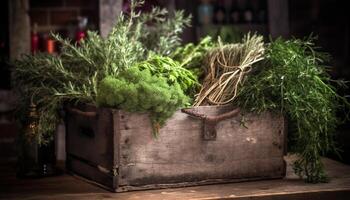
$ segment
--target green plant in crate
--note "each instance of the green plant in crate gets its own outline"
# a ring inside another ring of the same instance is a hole
[[[175,60],[179,62],[181,67],[183,67],[191,71],[195,76],[200,77],[203,75],[203,71],[202,64],[204,57],[210,49],[216,46],[217,45],[210,36],[206,36],[199,41],[198,44],[190,43],[186,44],[185,46],[181,46],[177,48],[176,49],[170,56],[171,57]]]
[[[26,114],[30,104],[33,103],[37,106],[37,111],[39,115],[38,134],[38,139],[40,144],[44,143],[44,144],[53,139],[53,134],[59,119],[57,111],[62,105],[64,101],[73,99],[82,102],[90,102],[94,101],[94,88],[96,84],[95,76],[84,76],[84,72],[78,73],[73,72],[74,69],[65,68],[62,63],[62,60],[58,57],[46,54],[38,54],[34,55],[26,55],[20,60],[16,61],[13,76],[14,86],[14,90],[19,94],[20,102],[19,108],[17,113],[22,123],[26,122]]]
[[[136,67],[142,69],[146,69],[150,71],[153,75],[165,78],[168,82],[171,85],[177,82],[180,86],[183,91],[187,94],[194,93],[198,88],[199,84],[196,76],[190,71],[183,67],[176,61],[175,61],[169,57],[160,56],[156,54],[153,54],[146,60],[136,64]]]
[[[327,181],[327,177],[325,173],[320,157],[330,151],[335,151],[337,147],[334,141],[334,134],[336,127],[340,121],[336,116],[336,112],[339,108],[349,104],[345,99],[336,93],[336,89],[331,84],[332,80],[326,72],[326,68],[322,65],[327,58],[325,54],[320,53],[316,51],[312,39],[304,40],[295,39],[286,41],[282,39],[277,39],[268,45],[265,61],[258,64],[254,72],[249,75],[247,81],[242,86],[234,103],[250,111],[257,112],[261,112],[267,110],[273,110],[283,112],[289,119],[294,131],[289,133],[289,142],[290,150],[298,155],[298,159],[294,163],[295,172],[301,177],[305,177],[307,182],[317,183]]]
[[[166,9],[162,9],[155,7],[152,11],[153,15],[142,15],[142,21],[146,21],[151,22],[149,26],[146,24],[142,30],[141,40],[145,47],[146,48],[151,50],[155,53],[160,55],[167,56],[171,54],[175,49],[181,45],[181,40],[179,36],[183,31],[185,27],[190,26],[191,16],[185,17],[184,12],[182,11],[176,11],[173,15],[173,17],[169,17],[169,13]]]
[[[131,1],[131,11],[127,16],[122,14],[118,17],[115,25],[106,38],[102,38],[98,33],[89,31],[86,38],[78,45],[73,43],[68,39],[63,39],[60,35],[52,35],[62,46],[59,56],[41,53],[33,55],[27,55],[14,62],[13,78],[14,88],[17,92],[21,103],[17,113],[23,123],[26,119],[25,112],[26,114],[30,103],[37,105],[39,120],[37,132],[40,145],[44,144],[53,139],[56,126],[60,119],[58,115],[58,111],[65,102],[78,103],[89,103],[96,104],[97,89],[100,82],[107,77],[118,77],[119,73],[148,58],[149,54],[157,53],[163,56],[175,50],[180,44],[180,39],[179,35],[182,31],[184,27],[188,25],[189,17],[185,17],[183,12],[176,11],[173,18],[168,16],[167,11],[156,8],[149,13],[140,13],[135,11],[135,8],[142,5],[143,1],[139,0]],[[169,34],[169,30],[176,30],[176,31]],[[144,37],[147,35],[153,37]]]
[[[118,108],[131,112],[149,112],[153,123],[154,133],[158,132],[159,127],[163,125],[168,118],[172,116],[177,109],[186,105],[189,99],[184,93],[180,85],[176,81],[171,83],[164,77],[160,76],[154,76],[149,69],[141,69],[137,67],[132,67],[120,73],[117,77],[109,76],[103,79],[99,85],[98,90],[97,102],[99,106],[104,106]]]

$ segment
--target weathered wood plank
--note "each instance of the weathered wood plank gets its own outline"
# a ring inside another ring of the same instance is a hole
[[[86,117],[72,114],[68,112],[66,121],[67,131],[67,153],[95,163],[109,169],[111,169],[113,165],[114,147],[113,139],[112,138],[114,134],[112,130],[113,125],[112,116],[110,109],[103,109],[93,110],[89,109],[89,111],[96,112],[98,114],[96,118]]]
[[[92,165],[88,165],[87,163],[79,161],[78,159],[74,159],[68,156],[67,159],[68,164],[69,162],[69,168],[75,169],[79,169],[74,171],[76,172],[74,173],[85,178],[94,180],[94,182],[100,183],[104,185],[106,189],[110,189],[114,187],[114,183],[116,178],[111,173],[107,171],[108,169],[103,168],[99,168]]]
[[[195,164],[177,164],[171,163],[167,164],[163,163],[135,163],[135,165],[130,165],[126,168],[122,168],[121,172],[124,176],[121,177],[120,186],[137,186],[172,183],[193,182],[210,181],[218,183],[223,182],[230,182],[230,180],[234,181],[234,179],[245,179],[251,178],[255,179],[278,178],[282,177],[284,173],[283,162],[280,158],[271,158],[269,159],[256,159],[252,160],[250,159],[246,160],[226,162],[225,165],[205,164],[201,163]]]
[[[78,111],[68,114],[67,121],[67,142],[68,146],[67,150],[70,160],[77,161],[75,165],[68,163],[71,170],[118,191],[167,187],[186,185],[194,185],[252,179],[271,178],[283,177],[285,172],[285,166],[283,158],[284,150],[284,116],[267,112],[258,115],[250,113],[239,114],[235,117],[221,121],[216,125],[217,135],[216,139],[211,141],[203,140],[203,121],[178,111],[166,122],[165,126],[161,128],[157,137],[152,134],[152,127],[148,114],[132,113],[104,108],[96,108],[89,106],[81,106]],[[222,114],[234,109],[228,106],[204,106],[194,108],[197,112],[212,116]],[[113,184],[104,184],[100,176],[93,175],[101,173],[101,169],[108,174],[114,174]],[[88,115],[83,114],[88,111]]]
[[[110,200],[118,200],[122,199],[133,200],[164,200],[189,200],[200,199],[211,200],[225,199],[244,200],[248,199],[261,200],[275,200],[279,199],[284,200],[306,200],[310,199],[329,200],[341,200],[350,199],[350,166],[328,159],[322,159],[327,173],[331,179],[330,183],[314,184],[307,184],[296,177],[290,165],[294,160],[287,156],[288,167],[286,179],[243,182],[242,183],[210,185],[197,187],[189,187],[172,189],[152,190],[134,192],[118,193],[112,193],[68,175],[41,179],[21,180],[15,178],[15,166],[0,165],[0,199],[4,199],[9,200],[13,199],[32,200],[59,200],[63,199],[78,200],[89,200],[93,199]]]
[[[144,113],[130,113],[121,111],[120,116],[120,130],[137,129],[141,129],[149,127],[150,122],[148,114]],[[200,124],[194,119],[185,114],[180,111],[176,111],[170,120],[168,120],[162,129],[163,130],[184,129],[195,128],[199,128]],[[202,106],[193,108],[193,110],[210,115],[217,115],[232,110],[232,107],[228,106]]]
[[[155,139],[151,134],[152,129],[147,115],[139,115],[124,113],[123,119],[121,124],[129,124],[127,130],[121,130],[121,147],[122,155],[120,163],[120,171],[122,175],[120,182],[121,185],[143,185],[161,183],[175,183],[214,179],[229,179],[261,177],[282,177],[284,169],[283,159],[284,137],[284,124],[283,117],[269,113],[264,113],[259,116],[248,114],[243,115],[245,120],[245,127],[241,124],[242,116],[235,117],[231,119],[220,122],[217,126],[217,139],[214,141],[203,141],[201,128],[202,122],[178,111],[173,116],[160,131],[159,136]],[[209,115],[218,114],[223,111],[210,107],[206,107],[202,111]]]

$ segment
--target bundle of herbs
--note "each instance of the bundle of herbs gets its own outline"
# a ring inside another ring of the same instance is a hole
[[[295,39],[286,41],[281,39],[277,39],[269,44],[267,49],[265,62],[259,62],[244,84],[240,87],[236,98],[234,104],[252,112],[261,112],[267,110],[272,110],[283,113],[289,120],[290,129],[288,142],[290,147],[290,151],[295,153],[298,158],[294,163],[294,169],[297,174],[308,182],[314,183],[327,181],[327,177],[325,173],[320,157],[328,152],[336,150],[337,146],[334,141],[334,133],[337,125],[340,121],[337,117],[336,113],[339,108],[345,105],[349,105],[347,101],[336,93],[336,89],[331,84],[333,81],[327,73],[323,63],[328,57],[324,54],[317,52],[312,39],[304,40]]]
[[[131,1],[131,10],[128,16],[121,14],[118,18],[115,26],[107,38],[103,38],[95,32],[88,32],[88,37],[78,45],[57,35],[53,35],[62,46],[61,53],[57,55],[42,54],[28,55],[16,61],[13,75],[15,89],[19,95],[21,103],[19,113],[23,123],[30,103],[37,105],[39,116],[37,133],[38,143],[44,144],[52,139],[59,119],[58,111],[66,103],[86,103],[122,109],[132,112],[149,112],[156,131],[178,108],[189,105],[190,98],[199,85],[198,78],[204,69],[205,77],[201,91],[196,98],[195,105],[210,104],[225,104],[232,103],[250,112],[261,112],[269,110],[283,113],[290,121],[294,131],[289,134],[289,143],[292,151],[299,156],[293,166],[298,174],[309,182],[321,182],[327,180],[320,157],[337,147],[334,141],[334,132],[339,120],[336,116],[336,111],[340,106],[349,105],[346,100],[337,94],[325,69],[322,65],[326,56],[316,51],[311,41],[277,39],[268,45],[264,44],[261,35],[247,35],[241,43],[224,45],[212,42],[211,38],[205,38],[196,45],[189,44],[181,48],[179,35],[189,23],[189,18],[183,16],[183,12],[176,12],[172,19],[165,10],[155,8],[149,13],[136,13],[135,8],[142,5],[143,1]]]
[[[226,104],[233,101],[237,94],[238,88],[244,81],[247,73],[249,73],[254,63],[261,61],[264,57],[264,49],[263,37],[255,34],[250,36],[249,32],[243,39],[242,43],[228,44],[224,45],[219,41],[219,46],[210,50],[205,58],[205,63],[206,75],[203,82],[202,87],[197,97],[196,97],[194,105],[197,106],[205,104],[210,104],[219,105]]]
[[[69,39],[64,39],[58,35],[52,35],[62,47],[59,55],[39,54],[25,56],[15,62],[13,72],[14,88],[21,99],[18,113],[21,123],[25,123],[29,105],[36,104],[39,116],[39,120],[36,137],[41,145],[53,139],[56,126],[60,119],[57,111],[62,108],[64,103],[91,103],[97,105],[96,99],[99,92],[104,92],[102,83],[111,83],[106,80],[117,79],[126,82],[132,82],[119,75],[144,61],[151,55],[156,53],[160,56],[166,56],[180,45],[180,39],[179,35],[189,22],[190,18],[184,16],[183,12],[179,11],[175,12],[174,17],[170,17],[166,10],[157,8],[148,13],[139,13],[134,10],[144,3],[140,0],[132,0],[131,9],[127,15],[122,14],[118,17],[115,25],[107,37],[103,38],[96,32],[88,32],[87,37],[78,44],[72,43]],[[173,93],[169,85],[164,84],[163,77],[154,75],[156,77],[142,81],[139,85],[146,85],[145,88],[152,87],[163,88],[167,87],[171,94],[184,97],[177,87],[174,91],[178,93]],[[174,77],[178,79],[191,80],[191,84],[197,84],[191,72]],[[168,98],[168,94],[158,90],[158,94]],[[156,105],[169,103],[165,101],[154,101]],[[128,105],[128,108],[132,106],[138,107],[141,102],[134,102],[134,105]],[[158,112],[157,119],[163,119],[159,115],[167,112]],[[184,103],[178,102],[173,103],[178,106]],[[111,106],[116,106],[116,102],[111,102]],[[154,95],[151,91],[145,94]],[[161,83],[158,87],[155,82]],[[164,109],[168,108],[163,104]]]

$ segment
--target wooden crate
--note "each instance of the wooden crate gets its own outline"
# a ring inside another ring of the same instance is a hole
[[[285,149],[285,124],[283,116],[268,112],[256,115],[250,113],[240,114],[220,121],[214,125],[179,111],[174,114],[161,129],[157,138],[153,136],[150,120],[147,114],[132,113],[106,108],[97,108],[93,106],[81,106],[81,107],[69,108],[66,116],[67,144],[67,167],[71,172],[116,192],[136,190],[188,186],[218,183],[235,182],[249,180],[280,178],[285,176],[286,167],[283,157]],[[191,109],[198,113],[204,113],[208,116],[214,116],[233,110],[229,107],[217,106],[202,106]]]

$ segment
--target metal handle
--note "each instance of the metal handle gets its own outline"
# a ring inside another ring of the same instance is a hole
[[[239,110],[241,109],[237,108],[229,112],[222,114],[214,116],[210,116],[203,114],[199,113],[195,111],[191,108],[189,109],[181,109],[182,112],[190,115],[194,117],[209,121],[217,122],[234,117],[235,116],[241,111]]]
[[[67,110],[71,113],[84,116],[87,117],[92,117],[92,118],[97,116],[97,113],[95,112],[90,112],[92,111],[87,112],[79,110],[80,109],[72,108],[67,108]]]
[[[237,115],[240,111],[240,109],[238,108],[226,113],[214,116],[210,116],[196,112],[191,108],[189,109],[181,109],[182,112],[194,117],[197,118],[201,119],[203,122],[203,139],[206,140],[215,140],[217,135],[216,131],[216,127],[217,123],[223,120],[231,118]]]

